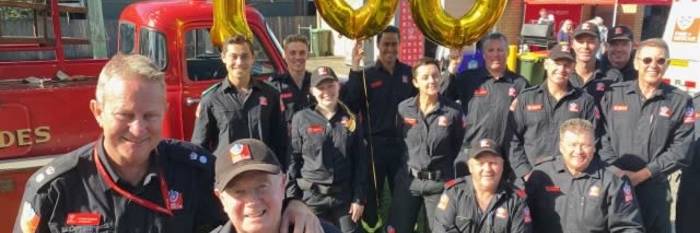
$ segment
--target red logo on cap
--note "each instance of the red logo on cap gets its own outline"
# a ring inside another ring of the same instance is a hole
[[[234,164],[243,160],[247,160],[251,159],[251,155],[249,146],[246,144],[239,144],[237,143],[232,146],[229,152],[231,157],[232,161]]]
[[[485,139],[482,139],[480,142],[480,147],[483,148],[491,148],[491,146],[492,146],[490,141]]]
[[[318,70],[319,75],[328,75],[329,72],[328,71],[327,67],[320,67]]]
[[[620,34],[624,33],[623,28],[619,27],[615,29],[615,34]]]

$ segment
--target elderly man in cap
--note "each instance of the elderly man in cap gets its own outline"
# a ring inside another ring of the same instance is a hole
[[[273,233],[282,232],[282,212],[288,204],[284,201],[286,177],[282,170],[281,165],[273,151],[262,142],[256,139],[239,139],[228,146],[228,150],[218,152],[215,167],[215,193],[219,198],[224,209],[230,221],[212,231],[218,233]],[[334,226],[322,222],[323,232],[339,232]]]
[[[632,60],[634,39],[632,32],[627,26],[619,25],[609,31],[607,39],[608,48],[605,55],[601,60],[601,69],[604,73],[611,69],[618,69],[622,74],[624,81],[629,81],[637,78],[637,71],[634,67]]]
[[[623,232],[627,233],[644,232],[640,211],[630,181],[625,177],[620,177],[605,168],[604,164],[594,158],[595,154],[594,131],[593,125],[589,121],[582,119],[571,119],[564,122],[559,128],[559,153],[548,157],[546,161],[537,166],[528,180],[526,188],[529,206],[532,211],[533,225],[534,232],[560,233],[569,232]]]
[[[472,175],[448,181],[445,185],[445,189],[435,210],[435,220],[433,232],[478,233],[521,233],[532,232],[530,224],[532,220],[523,193],[518,194],[505,179],[509,170],[496,142],[490,139],[482,139],[473,141],[469,154],[468,165]]]
[[[601,46],[598,28],[595,24],[588,22],[580,24],[574,32],[571,46],[575,56],[575,72],[570,76],[570,81],[573,86],[582,89],[594,97],[598,104],[604,93],[611,84],[622,81],[622,75],[617,69],[612,69],[605,72],[602,71],[596,59],[596,54]]]
[[[527,180],[532,168],[542,162],[543,157],[557,153],[558,128],[561,123],[572,118],[583,118],[592,122],[595,122],[595,107],[594,98],[579,88],[572,86],[569,81],[570,76],[574,68],[574,58],[566,47],[558,45],[550,50],[549,58],[545,60],[545,67],[548,77],[544,83],[527,89],[521,93],[511,106],[510,119],[514,128],[509,157],[511,165],[517,177]],[[520,181],[516,181],[517,186],[521,185]]]

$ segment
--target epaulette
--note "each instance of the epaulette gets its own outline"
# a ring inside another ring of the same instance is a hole
[[[448,181],[444,183],[444,189],[447,189],[453,187],[457,184],[464,182],[464,178],[457,178]]]
[[[201,95],[202,97],[210,93],[214,90],[221,86],[222,84],[222,82],[218,82],[214,84],[208,88],[201,92]]]
[[[534,85],[529,87],[528,87],[522,90],[521,93],[521,94],[527,92],[538,90],[541,87],[538,85]]]
[[[614,83],[610,85],[610,88],[615,88],[626,87],[628,86],[630,82],[628,81],[624,82],[620,82]]]
[[[527,198],[527,194],[525,189],[521,188],[513,187],[514,192],[518,197],[522,199],[526,199]]]
[[[163,156],[167,156],[168,159],[177,162],[208,171],[213,171],[215,159],[215,157],[197,145],[188,142],[172,139],[167,139],[160,142],[157,148],[158,152]]]
[[[53,180],[70,171],[77,166],[81,154],[86,154],[93,155],[90,153],[95,143],[91,143],[74,151],[57,157],[49,163],[35,172],[27,181],[25,193],[30,194],[35,194],[46,185],[50,184]]]

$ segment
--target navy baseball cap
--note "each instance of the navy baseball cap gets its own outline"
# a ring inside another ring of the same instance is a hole
[[[483,139],[473,142],[469,151],[469,158],[477,158],[487,152],[498,156],[503,157],[503,156],[500,151],[500,147],[498,145],[494,140],[490,139]]]
[[[575,61],[575,59],[568,46],[564,46],[559,44],[549,50],[549,54],[548,58],[552,60],[560,60],[564,59],[566,60]]]
[[[624,40],[633,41],[633,34],[631,30],[626,26],[622,25],[618,25],[609,30],[607,40],[609,42],[616,40]]]
[[[339,81],[333,69],[327,66],[320,66],[313,71],[311,75],[310,81],[311,87],[315,87],[324,81],[329,80]]]
[[[574,30],[573,37],[576,38],[580,36],[585,35],[593,36],[597,38],[599,38],[599,31],[597,25],[594,24],[590,22],[585,22],[581,24]]]

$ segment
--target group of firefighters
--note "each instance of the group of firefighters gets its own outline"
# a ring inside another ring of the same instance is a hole
[[[490,33],[479,42],[485,67],[457,73],[461,54],[455,50],[445,71],[435,59],[423,58],[412,67],[398,60],[399,29],[390,25],[375,37],[379,55],[374,65],[359,66],[364,54],[361,41],[354,46],[349,80],[343,85],[329,66],[306,70],[309,44],[305,36],[291,35],[282,42],[288,73],[259,81],[250,76],[256,59],[251,43],[242,36],[233,36],[221,46],[221,58],[228,72],[227,77],[203,93],[190,143],[160,138],[162,119],[167,107],[163,74],[144,57],[137,55],[116,55],[102,70],[90,108],[103,132],[99,140],[55,160],[35,173],[28,183],[15,225],[15,232],[338,232],[361,232],[371,228],[383,232],[413,232],[421,209],[425,211],[429,232],[672,232],[669,184],[668,175],[683,167],[675,232],[692,232],[697,226],[699,185],[692,182],[700,173],[692,166],[696,113],[700,100],[663,82],[662,78],[670,60],[668,46],[660,38],[641,41],[634,52],[632,32],[625,26],[615,26],[603,42],[595,25],[583,23],[573,32],[571,43],[554,45],[544,63],[547,77],[543,83],[531,86],[525,78],[506,69],[508,39],[501,33]],[[607,43],[607,54],[599,61],[595,56],[602,43]],[[386,206],[390,210],[385,223],[379,216],[378,210]],[[383,197],[385,184],[390,188],[390,203]]]

